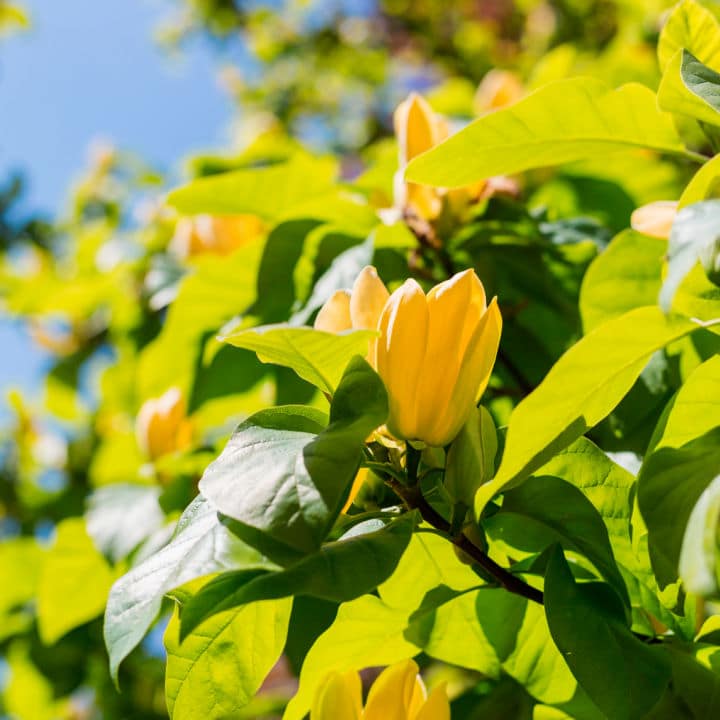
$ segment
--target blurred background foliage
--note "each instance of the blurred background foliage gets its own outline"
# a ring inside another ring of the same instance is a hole
[[[119,695],[109,679],[100,618],[112,579],[166,541],[179,514],[195,494],[198,477],[240,419],[269,403],[323,402],[288,371],[260,364],[252,353],[222,346],[213,338],[223,325],[241,314],[248,324],[309,320],[319,304],[313,293],[319,278],[335,283],[372,259],[391,286],[411,272],[426,280],[440,278],[449,265],[475,265],[490,294],[499,294],[506,322],[498,368],[488,395],[490,409],[501,425],[516,401],[536,385],[560,354],[582,333],[577,297],[586,266],[614,234],[628,227],[631,211],[646,202],[677,197],[692,168],[646,153],[629,153],[612,164],[589,163],[529,174],[467,206],[450,208],[429,223],[393,207],[397,152],[392,121],[393,109],[412,91],[421,92],[453,128],[516,99],[544,83],[580,73],[600,77],[614,85],[634,80],[657,87],[656,39],[667,2],[644,0],[326,0],[178,0],[156,35],[165,53],[178,53],[198,35],[212,44],[219,80],[236,105],[231,142],[220,152],[186,158],[187,179],[289,161],[281,192],[248,198],[248,212],[231,222],[179,213],[164,203],[166,180],[130,151],[98,144],[61,213],[49,220],[21,208],[22,179],[15,175],[0,182],[0,288],[4,313],[21,319],[48,363],[40,392],[11,391],[0,451],[0,706],[6,717],[28,720],[164,717],[162,622],[122,668]],[[307,648],[309,620],[327,626],[335,610],[306,601],[295,606],[293,645],[248,717],[271,716],[293,690],[292,676]],[[665,366],[634,389],[639,401],[617,412],[595,432],[620,450],[637,450],[647,442],[637,408],[656,409],[676,388]],[[180,414],[188,423],[188,437],[154,455],[137,440],[136,417],[144,403],[172,387],[180,388]],[[31,22],[18,5],[0,1],[0,40]],[[317,188],[323,209],[303,206],[309,186]],[[486,702],[476,694],[461,701],[464,708]]]

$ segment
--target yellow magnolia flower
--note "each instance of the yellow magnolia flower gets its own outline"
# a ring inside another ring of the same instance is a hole
[[[175,234],[171,242],[171,247],[177,255],[184,259],[203,254],[227,255],[261,235],[264,231],[264,225],[261,219],[255,215],[243,214],[228,216],[198,215],[193,217],[183,218],[177,223]]]
[[[483,285],[473,270],[467,270],[436,286],[426,295],[416,281],[408,280],[390,296],[379,321],[380,336],[376,352],[376,368],[388,391],[390,410],[387,426],[391,433],[402,439],[421,441],[432,446],[444,446],[456,437],[488,383],[498,350],[502,321],[496,298],[487,306]]]
[[[191,444],[192,434],[192,426],[186,415],[186,404],[180,389],[173,386],[160,397],[147,400],[142,406],[136,420],[136,434],[138,445],[152,461],[166,454],[187,448]]]
[[[416,281],[410,279],[390,296],[373,267],[368,266],[360,273],[351,291],[340,290],[330,297],[318,314],[314,327],[330,332],[342,332],[351,329],[379,329],[380,337],[370,342],[368,359],[384,381],[390,401],[388,429],[396,438],[421,441],[432,446],[442,446],[450,442],[459,432],[489,381],[499,344],[502,322],[496,298],[487,307],[484,287],[473,270],[463,271],[435,287],[426,295]]]
[[[632,213],[631,220],[631,226],[633,230],[658,239],[668,239],[670,234],[673,223],[678,211],[678,203],[675,201],[657,201],[645,205],[637,209]]]
[[[405,182],[403,177],[406,166],[413,158],[435,146],[448,136],[448,126],[446,120],[434,112],[427,101],[414,92],[396,108],[394,115],[394,126],[399,148],[399,169],[395,177],[395,203],[397,207],[411,209],[421,217],[428,220],[436,218],[442,209],[442,193],[435,188]]]
[[[361,681],[357,672],[331,673],[316,693],[310,716],[311,720],[450,720],[450,707],[444,683],[437,687],[428,695],[417,665],[413,660],[409,659],[388,667],[378,676],[369,693],[365,709],[362,708]]]

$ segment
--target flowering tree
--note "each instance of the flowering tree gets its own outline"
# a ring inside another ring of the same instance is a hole
[[[615,719],[716,717],[720,703],[717,542],[720,453],[718,178],[720,24],[709,9],[685,0],[668,13],[656,42],[659,74],[638,61],[633,82],[614,87],[596,76],[614,63],[612,47],[557,46],[533,77],[493,70],[475,93],[476,118],[467,124],[439,112],[442,101],[412,93],[393,110],[392,135],[344,158],[309,151],[275,127],[233,156],[196,158],[190,181],[127,218],[127,203],[158,180],[144,166],[110,148],[99,148],[52,243],[19,243],[3,260],[4,299],[53,358],[42,410],[14,396],[16,421],[8,442],[2,502],[16,529],[0,545],[0,568],[15,579],[0,596],[9,678],[2,697],[8,715],[19,718],[165,716],[181,719],[282,717],[288,720],[441,720],[473,717]],[[646,58],[647,43],[633,42],[639,8],[620,6],[622,51]],[[49,545],[35,539],[44,521],[53,527]],[[166,658],[155,657],[161,631]]]

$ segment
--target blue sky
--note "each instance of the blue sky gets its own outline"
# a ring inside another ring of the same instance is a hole
[[[232,107],[215,82],[213,50],[198,41],[179,61],[169,59],[156,45],[152,35],[160,20],[173,10],[173,0],[22,0],[32,15],[33,29],[5,40],[0,47],[0,181],[14,168],[25,172],[29,185],[24,207],[54,213],[63,205],[69,183],[83,167],[89,142],[97,138],[107,139],[123,149],[134,151],[162,170],[177,172],[182,157],[193,151],[224,145]],[[43,358],[32,347],[21,327],[0,315],[0,380],[0,406],[7,386],[33,387],[40,377]]]

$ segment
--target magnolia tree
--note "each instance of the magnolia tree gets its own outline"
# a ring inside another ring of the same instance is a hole
[[[16,526],[0,546],[0,568],[13,576],[0,593],[7,675],[3,699],[8,716],[20,718],[164,717],[176,720],[282,717],[286,720],[439,720],[473,718],[616,720],[714,717],[720,713],[719,561],[720,477],[720,165],[713,150],[720,141],[720,25],[711,11],[693,0],[685,0],[668,12],[657,40],[658,79],[615,87],[598,78],[597,65],[561,45],[528,87],[517,74],[494,72],[475,95],[479,116],[467,124],[442,115],[428,99],[414,93],[394,109],[394,137],[367,148],[360,166],[310,152],[277,132],[263,135],[238,156],[196,158],[194,178],[127,222],[123,208],[138,188],[152,188],[156,178],[136,161],[107,148],[98,149],[55,248],[25,245],[4,260],[5,305],[28,322],[34,337],[53,357],[42,410],[14,395],[16,418],[6,464],[3,503]],[[50,520],[52,540],[38,541],[38,527]],[[625,35],[624,53],[644,53]]]

